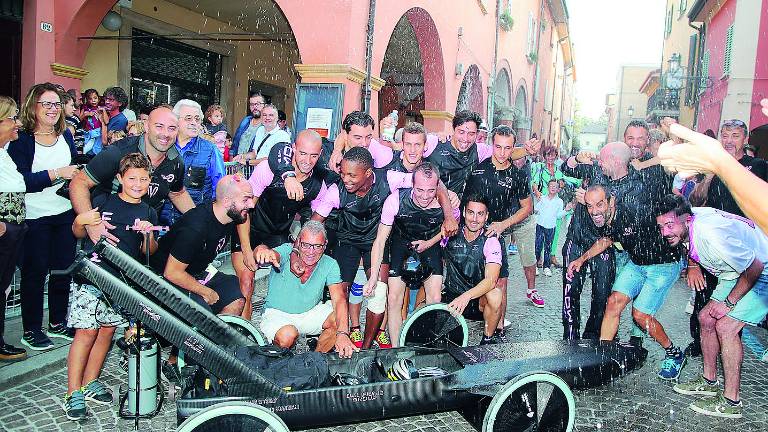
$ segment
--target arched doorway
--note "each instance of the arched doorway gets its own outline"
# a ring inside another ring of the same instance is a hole
[[[527,94],[524,82],[521,82],[516,93],[514,107],[514,118],[513,127],[516,129],[518,140],[523,141],[528,139],[531,128],[531,120],[528,115]]]
[[[484,117],[484,109],[483,98],[482,81],[478,67],[475,65],[471,65],[465,74],[459,92],[456,108],[456,112],[463,110],[472,110]]]
[[[435,111],[444,110],[445,100],[444,70],[441,45],[437,29],[431,17],[426,10],[416,7],[408,10],[398,21],[393,30],[383,58],[380,76],[387,83],[379,90],[379,116],[383,117],[393,110],[399,110],[399,127],[403,126],[408,121],[425,122],[420,111],[425,110]]]
[[[514,113],[511,104],[512,88],[510,75],[506,68],[502,68],[497,73],[494,88],[494,101],[493,126],[501,124],[512,125],[514,120]]]

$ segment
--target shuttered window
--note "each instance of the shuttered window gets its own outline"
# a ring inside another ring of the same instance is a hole
[[[734,27],[732,24],[727,30],[726,39],[724,59],[723,66],[723,76],[729,76],[731,72],[732,60],[733,39]]]
[[[535,52],[536,30],[536,24],[534,16],[532,12],[529,12],[528,28],[527,41],[527,51],[525,54],[527,55]]]
[[[699,94],[703,94],[706,89],[708,79],[709,75],[709,68],[710,52],[706,51],[703,56],[702,60],[701,69],[701,76],[699,86]]]
[[[687,9],[687,0],[680,0],[679,7],[679,14],[678,18],[682,18],[684,15]]]
[[[687,70],[693,72],[695,68],[698,50],[698,35],[694,33],[689,37],[689,49]],[[688,79],[686,82],[686,92],[685,103],[688,107],[694,102],[695,96],[694,89],[697,84],[693,79]]]

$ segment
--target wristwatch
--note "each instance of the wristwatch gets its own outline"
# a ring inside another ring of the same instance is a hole
[[[728,298],[727,295],[725,299],[724,298],[724,303],[729,309],[733,309],[736,305],[736,303],[732,303]]]
[[[290,171],[283,173],[281,176],[284,181],[287,178],[291,177],[295,178],[296,177],[296,173],[293,171]]]

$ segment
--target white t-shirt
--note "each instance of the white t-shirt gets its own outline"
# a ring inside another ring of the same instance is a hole
[[[25,192],[26,190],[26,186],[22,174],[18,172],[17,167],[7,152],[6,147],[0,148],[0,192],[12,193]]]
[[[291,143],[291,136],[285,131],[276,126],[276,128],[267,133],[265,128],[261,128],[257,133],[253,141],[253,151],[257,151],[256,158],[265,158],[268,156],[271,149],[275,144],[282,142]]]
[[[536,219],[536,223],[544,228],[550,229],[555,228],[558,219],[564,215],[564,204],[561,198],[557,196],[551,199],[550,199],[548,195],[543,195],[535,208],[537,214]]]
[[[768,263],[768,238],[751,220],[716,209],[705,207],[693,207],[694,220],[690,227],[690,243],[689,247],[690,257],[711,273],[716,276],[725,280],[735,280],[757,259],[764,263]],[[762,272],[768,275],[768,265]]]
[[[60,214],[71,209],[71,201],[56,194],[56,192],[63,184],[60,182],[52,186],[45,188],[42,192],[30,193],[25,194],[25,202],[27,215],[27,219],[35,219],[46,216],[51,216]],[[32,172],[45,171],[70,165],[72,160],[69,146],[62,135],[59,137],[55,144],[51,146],[46,146],[35,143],[35,154],[31,169]]]

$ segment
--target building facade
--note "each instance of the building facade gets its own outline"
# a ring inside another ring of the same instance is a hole
[[[230,127],[246,114],[248,92],[260,90],[271,102],[287,112],[296,129],[306,125],[308,108],[332,111],[333,129],[337,130],[342,114],[368,106],[373,117],[382,117],[394,109],[401,111],[400,121],[420,120],[432,131],[448,132],[454,111],[468,107],[481,113],[490,122],[512,124],[524,140],[533,132],[551,143],[563,143],[563,130],[571,123],[573,107],[573,51],[568,30],[568,13],[563,0],[459,0],[447,10],[443,0],[369,2],[357,0],[236,0],[0,0],[21,4],[23,13],[17,14],[21,32],[18,89],[24,90],[36,82],[51,81],[80,90],[118,85],[130,91],[131,104],[172,103],[184,96],[197,100],[204,106],[216,102],[224,106]]]
[[[624,131],[628,123],[633,120],[645,120],[647,116],[648,96],[640,90],[647,78],[653,71],[657,70],[657,66],[653,65],[622,65],[619,70],[617,82],[617,92],[615,96],[615,127],[609,127],[609,142],[622,139]]]

